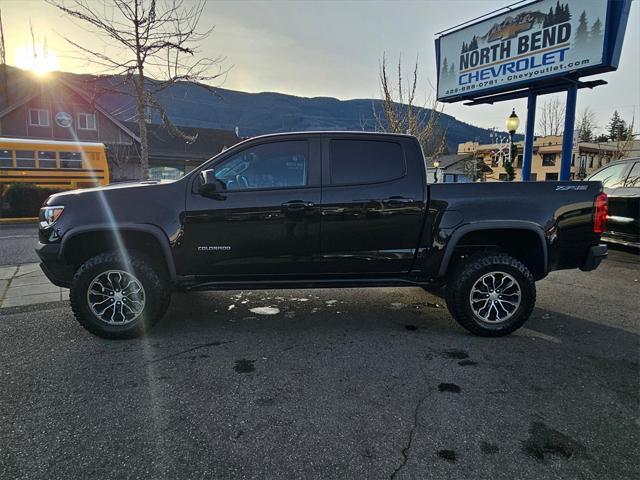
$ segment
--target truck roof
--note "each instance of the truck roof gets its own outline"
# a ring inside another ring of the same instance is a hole
[[[358,136],[381,136],[392,137],[415,138],[413,135],[398,133],[380,132],[362,131],[327,130],[323,131],[306,131],[286,132],[282,132],[260,135],[253,137],[249,137],[245,140],[251,140],[261,138],[268,138],[280,136],[310,136],[333,135]]]

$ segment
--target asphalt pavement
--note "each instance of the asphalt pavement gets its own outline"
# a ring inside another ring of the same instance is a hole
[[[640,478],[639,257],[616,251],[595,272],[555,272],[538,284],[538,305],[526,326],[510,337],[492,339],[473,337],[455,324],[440,299],[415,288],[391,288],[196,293],[175,295],[168,315],[143,339],[110,342],[90,335],[75,322],[66,301],[0,310],[0,478],[103,478],[284,478],[627,479]]]
[[[38,231],[37,224],[0,224],[0,266],[7,265],[15,265],[36,262],[38,261],[34,248],[38,240]]]

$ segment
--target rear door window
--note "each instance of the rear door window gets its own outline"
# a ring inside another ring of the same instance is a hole
[[[627,169],[628,164],[624,163],[620,163],[618,164],[612,165],[599,172],[595,174],[588,179],[591,181],[601,181],[605,188],[617,188],[623,186],[622,176],[623,172]]]
[[[625,182],[625,187],[640,187],[640,162],[635,162]]]
[[[332,185],[349,185],[386,182],[400,178],[405,174],[405,162],[401,145],[395,142],[372,140],[361,140],[337,139],[331,141],[330,177]]]

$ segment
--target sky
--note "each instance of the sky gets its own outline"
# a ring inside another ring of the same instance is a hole
[[[206,28],[216,26],[211,35],[201,46],[202,54],[210,57],[223,56],[229,71],[220,87],[251,92],[272,91],[308,97],[324,96],[346,99],[379,97],[378,74],[380,61],[384,53],[392,65],[401,57],[407,75],[417,59],[422,102],[435,95],[436,76],[434,40],[437,32],[512,3],[492,0],[350,1],[257,1],[253,0],[219,1],[209,0],[199,26]],[[14,65],[24,56],[25,47],[30,44],[29,21],[39,44],[45,37],[48,49],[58,57],[56,66],[59,70],[95,73],[96,68],[79,59],[61,36],[66,35],[78,43],[105,48],[100,39],[63,16],[53,7],[39,0],[0,0],[8,63]],[[584,89],[578,92],[578,113],[588,106],[595,113],[598,126],[604,128],[615,108],[628,121],[636,117],[635,130],[639,131],[640,112],[640,2],[635,0],[632,5],[619,70],[587,79],[605,79],[609,84],[592,90]],[[523,120],[526,115],[526,100],[522,99],[485,106],[466,107],[461,103],[444,105],[444,111],[462,121],[487,128],[504,128],[504,122],[513,107]],[[551,97],[538,99],[539,106]]]

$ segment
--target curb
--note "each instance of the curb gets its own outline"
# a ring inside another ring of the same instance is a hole
[[[33,223],[37,223],[38,221],[38,217],[18,217],[14,218],[0,218],[0,225],[25,224]]]

